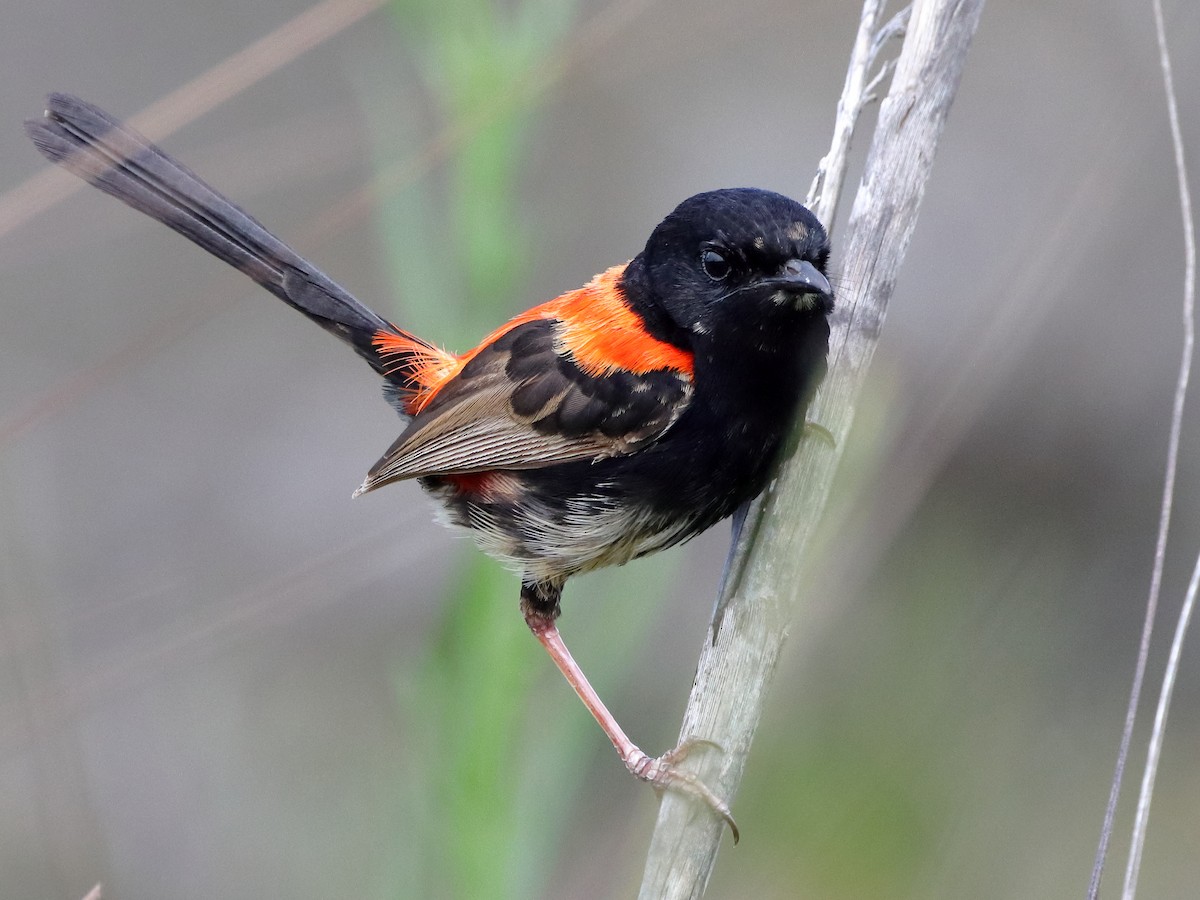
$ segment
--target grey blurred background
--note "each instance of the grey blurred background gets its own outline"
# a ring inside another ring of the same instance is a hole
[[[710,897],[1078,897],[1086,884],[1115,754],[1149,576],[1181,327],[1182,238],[1152,21],[1146,2],[992,3],[984,12],[850,446],[824,559],[796,625],[736,810],[745,840],[722,853]],[[431,508],[410,484],[350,502],[351,491],[397,431],[371,372],[329,337],[167,230],[86,189],[0,237],[0,897],[74,898],[102,880],[109,898],[463,896],[469,889],[438,852],[473,824],[428,786],[439,761],[422,750],[429,717],[459,701],[419,674],[438,632],[441,598],[475,551],[431,522]],[[448,126],[422,68],[423,46],[389,11],[374,13],[163,142],[385,316],[461,350],[467,322],[475,333],[636,253],[652,226],[684,196],[717,186],[756,185],[803,197],[827,140],[858,13],[854,3],[626,3],[613,24],[547,66],[547,89],[529,100],[513,252],[528,259],[520,300],[493,311],[458,308],[460,272],[425,272],[423,291],[399,290],[387,244],[455,246],[437,203],[445,161],[380,203],[346,207],[388,158],[410,158]],[[0,15],[0,190],[14,189],[45,167],[20,130],[48,90],[69,90],[127,117],[306,10],[306,3],[49,1],[7,5]],[[654,796],[629,778],[532,640],[518,646],[530,691],[516,699],[529,726],[495,754],[524,761],[519,803],[493,896],[622,897],[634,893],[655,811]],[[654,753],[673,744],[727,544],[724,526],[678,551],[570,586],[563,631],[635,740]],[[1181,670],[1145,860],[1142,897],[1195,896],[1200,816],[1200,676],[1194,644]],[[1187,421],[1154,680],[1198,543],[1196,414]],[[1190,158],[1200,157],[1200,6],[1168,0],[1166,8]],[[1137,775],[1126,789],[1107,894],[1117,889]],[[609,13],[592,1],[574,11],[577,24]],[[547,737],[548,717],[574,728],[570,740]],[[503,602],[520,630],[515,580]]]

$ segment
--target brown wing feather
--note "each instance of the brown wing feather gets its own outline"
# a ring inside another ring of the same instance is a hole
[[[664,369],[641,374],[623,371],[602,375],[589,375],[556,347],[556,320],[522,323],[479,352],[419,413],[368,474],[359,494],[392,481],[431,475],[452,475],[500,469],[537,468],[573,460],[602,458],[627,453],[666,431],[687,406],[692,390],[688,374]]]

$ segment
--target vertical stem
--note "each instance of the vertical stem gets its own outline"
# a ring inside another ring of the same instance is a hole
[[[829,372],[812,415],[834,435],[837,449],[845,444],[858,394],[875,348],[887,306],[913,230],[939,138],[962,73],[969,45],[982,11],[983,0],[917,0],[889,92],[881,107],[877,127],[847,228],[836,283],[853,286],[853,292],[841,297],[833,321]],[[802,442],[761,504],[761,515],[741,530],[746,550],[735,559],[720,604],[720,627],[714,625],[705,639],[680,738],[702,738],[718,742],[727,752],[684,763],[721,796],[731,798],[736,792],[788,626],[804,585],[805,551],[824,506],[840,451],[817,440]],[[698,898],[703,894],[715,862],[723,826],[687,798],[666,793],[648,854],[640,896],[644,898]]]

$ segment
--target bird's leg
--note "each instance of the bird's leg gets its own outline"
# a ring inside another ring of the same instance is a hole
[[[739,831],[727,804],[691,773],[675,768],[696,745],[713,743],[700,739],[690,739],[657,758],[650,757],[631,741],[602,701],[567,648],[556,625],[560,587],[551,587],[544,584],[522,584],[521,606],[525,621],[533,634],[547,651],[560,671],[610,739],[629,772],[652,785],[656,790],[669,789],[688,794],[707,804],[730,828],[735,844],[739,838]]]

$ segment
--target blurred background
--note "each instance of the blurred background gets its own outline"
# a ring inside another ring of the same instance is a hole
[[[372,372],[327,335],[169,231],[87,188],[48,205],[44,164],[19,129],[49,90],[73,91],[127,118],[306,13],[308,1],[159,3],[136,0],[44,0],[0,12],[0,713],[0,896],[76,899],[101,880],[108,898],[629,897],[636,891],[657,801],[630,777],[520,621],[516,581],[431,520],[431,507],[412,484],[350,500],[350,493],[398,431]],[[808,587],[735,809],[744,841],[724,848],[708,896],[780,898],[1066,897],[1083,894],[1108,790],[1150,572],[1181,326],[1182,238],[1150,5],[1130,0],[1017,1],[985,9],[840,476],[820,571]],[[828,139],[858,10],[848,3],[411,0],[377,8],[230,97],[162,142],[386,317],[457,350],[508,316],[636,253],[655,223],[686,195],[719,186],[756,185],[803,197]],[[724,525],[678,551],[571,582],[564,600],[563,633],[632,737],[653,754],[673,745],[729,540]],[[1144,864],[1143,897],[1191,897],[1200,879],[1199,657],[1192,643],[1176,693]],[[1187,422],[1152,688],[1199,540],[1196,414]],[[1190,158],[1200,157],[1200,6],[1166,2]],[[1143,712],[1106,892],[1117,890],[1149,715]]]

